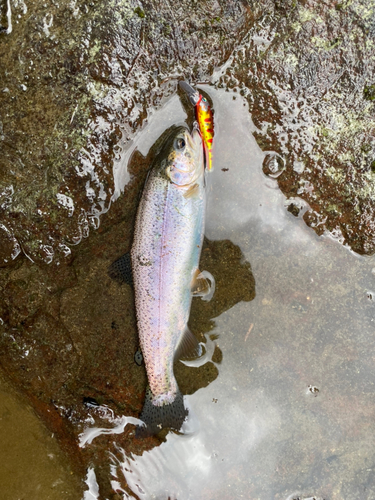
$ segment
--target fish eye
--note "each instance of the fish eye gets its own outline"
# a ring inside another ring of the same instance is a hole
[[[176,149],[181,150],[183,150],[186,144],[184,139],[182,138],[178,138],[177,140],[176,138],[175,145]]]

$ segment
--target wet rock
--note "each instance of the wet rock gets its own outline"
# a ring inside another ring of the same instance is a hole
[[[0,305],[0,365],[12,383],[26,395],[38,414],[58,439],[63,449],[68,452],[77,471],[83,478],[87,464],[78,448],[78,434],[91,412],[85,401],[92,400],[109,405],[116,411],[136,415],[141,410],[146,379],[144,368],[134,364],[134,353],[138,347],[133,304],[132,290],[128,287],[121,287],[107,276],[107,268],[115,257],[117,245],[108,246],[104,243],[121,239],[128,245],[123,228],[128,223],[125,216],[125,221],[110,229],[104,225],[104,231],[97,232],[89,247],[82,246],[82,251],[70,266],[53,264],[37,266],[24,257],[14,263],[12,268],[1,268],[0,273],[3,300]]]
[[[120,187],[115,185],[112,169],[154,108],[160,106],[177,88],[177,80],[209,81],[218,86],[232,88],[247,98],[257,131],[255,135],[262,148],[279,154],[285,161],[285,172],[278,179],[279,186],[288,197],[300,196],[310,205],[303,219],[319,234],[328,231],[341,235],[339,239],[360,253],[372,253],[375,248],[373,163],[375,156],[372,70],[374,63],[372,45],[374,5],[363,0],[343,4],[293,1],[200,2],[192,5],[186,0],[180,2],[174,13],[166,7],[115,0],[109,3],[33,4],[27,7],[22,2],[12,6],[9,17],[3,8],[0,54],[2,58],[0,100],[2,112],[0,127],[1,168],[0,185],[0,212],[10,238],[2,247],[0,257],[5,266],[21,250],[36,262],[66,261],[71,258],[71,245],[78,243],[99,225],[100,216],[108,209],[112,196],[118,196]],[[268,158],[265,162],[265,174],[276,177],[281,170]]]
[[[264,174],[270,177],[275,178],[279,177],[283,173],[284,169],[284,162],[282,158],[278,155],[274,153],[268,153],[265,157],[263,163],[263,170]]]
[[[296,217],[298,217],[300,210],[298,206],[293,203],[290,203],[287,208],[287,209],[290,213]]]
[[[173,12],[168,6],[148,4],[142,8],[134,1],[113,0],[109,3],[94,1],[89,4],[80,1],[67,5],[53,3],[16,4],[11,7],[12,29],[3,30],[0,48],[1,72],[0,106],[2,110],[0,126],[1,169],[0,180],[0,215],[9,232],[25,253],[35,262],[64,262],[72,257],[70,246],[78,243],[99,225],[99,218],[108,208],[115,188],[112,171],[114,161],[119,160],[153,108],[161,105],[167,97],[176,92],[178,77],[207,80],[215,67],[225,61],[237,42],[237,35],[245,30],[251,14],[245,4],[234,2],[199,2],[192,10],[190,1],[183,0]],[[4,261],[14,255],[14,248],[4,246]]]
[[[21,251],[20,246],[15,238],[10,233],[5,226],[1,224],[0,227],[0,266],[5,266],[17,257]]]
[[[278,179],[279,188],[289,197],[300,196],[310,207],[303,219],[319,234],[329,232],[358,253],[369,254],[375,252],[374,195],[375,178],[372,169],[375,153],[375,131],[373,93],[373,71],[375,62],[372,40],[374,29],[374,4],[363,0],[347,3],[278,1],[262,2],[248,0],[256,21],[233,53],[233,61],[220,76],[217,85],[231,87],[247,98],[254,122],[258,129],[255,135],[263,150],[273,150],[284,157],[286,164],[285,172]]]
[[[74,460],[81,473],[94,454],[99,458],[105,448],[99,444],[86,451],[77,450],[78,423],[96,417],[105,408],[137,416],[142,406],[146,380],[144,368],[133,361],[138,345],[131,288],[110,281],[106,268],[130,247],[137,200],[151,160],[136,153],[128,169],[130,181],[125,187],[116,185],[113,171],[154,109],[162,105],[169,96],[177,92],[177,80],[211,81],[214,86],[231,88],[247,99],[257,131],[255,136],[265,153],[264,174],[277,178],[278,185],[291,201],[285,204],[293,215],[299,215],[301,198],[309,206],[302,217],[319,235],[327,231],[359,253],[371,254],[375,251],[374,194],[375,185],[374,92],[374,4],[362,0],[345,3],[288,0],[196,2],[182,0],[170,10],[169,5],[119,1],[94,2],[11,4],[10,17],[3,4],[0,13],[0,219],[0,364],[10,380],[22,390]],[[254,299],[256,283],[238,247],[228,242],[206,242],[201,265],[216,277],[216,293],[210,304],[194,299],[190,327],[198,335],[211,331],[216,317],[239,301]],[[218,374],[214,363],[201,369],[200,386],[209,384]],[[130,431],[122,437],[124,449],[135,449]],[[154,446],[156,437],[137,445],[137,451]],[[89,407],[86,401],[97,401],[101,411]],[[186,382],[184,389],[187,393],[199,388]],[[221,360],[220,350],[214,359]],[[102,493],[109,499],[113,493]]]

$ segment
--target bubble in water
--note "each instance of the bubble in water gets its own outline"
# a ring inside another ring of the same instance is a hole
[[[270,177],[275,178],[279,177],[283,172],[285,168],[285,163],[282,157],[276,153],[272,152],[271,153],[267,153],[263,161],[263,166],[262,166],[264,174]]]

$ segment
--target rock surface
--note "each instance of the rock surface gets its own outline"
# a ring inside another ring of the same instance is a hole
[[[159,2],[143,3],[113,0],[109,2],[77,2],[63,6],[56,2],[27,4],[19,2],[2,14],[0,117],[1,176],[0,180],[1,240],[0,257],[2,265],[7,265],[22,251],[34,261],[65,261],[71,259],[71,245],[88,236],[90,228],[98,228],[100,215],[108,210],[115,187],[112,170],[154,108],[160,106],[176,90],[177,80],[183,78],[194,82],[205,81],[237,90],[248,99],[253,120],[258,128],[256,136],[262,149],[278,152],[286,166],[278,184],[288,198],[302,200],[305,221],[320,234],[326,230],[359,253],[373,254],[375,237],[373,224],[375,152],[374,131],[374,1],[326,2],[288,0],[263,2],[252,0],[239,2],[225,1],[192,2],[185,0],[172,8]]]
[[[93,416],[95,404],[105,405],[117,412],[137,416],[141,409],[146,381],[145,370],[133,361],[138,345],[131,288],[113,283],[106,275],[107,266],[130,247],[137,200],[152,158],[135,155],[129,169],[129,181],[120,197],[113,172],[151,114],[176,92],[179,78],[235,90],[248,100],[259,146],[270,153],[265,156],[264,173],[277,178],[279,187],[288,196],[287,210],[303,218],[319,235],[326,231],[361,255],[375,252],[374,194],[375,190],[375,86],[374,67],[375,1],[355,0],[351,2],[288,0],[255,1],[213,0],[200,2],[181,0],[176,4],[119,0],[61,3],[45,2],[2,4],[0,20],[0,287],[0,363],[8,377],[26,395],[83,474],[92,453],[101,455],[100,445],[82,453],[77,446],[78,424]],[[197,335],[210,331],[213,318],[239,301],[254,298],[254,282],[249,264],[242,262],[241,251],[230,242],[206,242],[205,263],[219,275],[216,299],[205,308],[200,302],[193,305],[192,328]],[[214,364],[197,378],[200,388],[216,377]],[[131,452],[133,442],[126,432],[122,438]],[[225,281],[227,276],[241,276],[236,282]],[[156,442],[154,437],[143,444],[146,449]],[[185,384],[185,394],[198,389]],[[223,287],[232,292],[220,294]]]

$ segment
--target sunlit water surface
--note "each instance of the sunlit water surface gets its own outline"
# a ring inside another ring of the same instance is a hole
[[[108,449],[108,460],[112,465],[112,486],[123,498],[197,500],[240,498],[266,500],[303,498],[356,500],[375,498],[375,432],[375,363],[374,320],[375,292],[374,259],[358,257],[329,237],[318,237],[301,220],[305,207],[297,218],[286,210],[284,197],[277,188],[276,181],[262,173],[263,154],[252,136],[253,126],[246,106],[238,95],[203,87],[213,98],[215,114],[215,170],[209,174],[208,206],[206,236],[212,240],[229,239],[240,247],[245,257],[251,264],[256,283],[256,298],[250,302],[242,302],[215,319],[216,342],[223,354],[217,379],[208,386],[185,398],[190,413],[180,435],[169,433],[164,443],[141,456],[129,456],[125,450],[116,448],[116,432],[122,432],[126,425],[134,423],[134,419],[118,416],[114,419],[113,448]],[[170,126],[172,116],[178,124],[184,116],[178,100],[174,98],[153,116],[153,122],[138,136],[145,154],[162,130],[163,117],[168,116],[166,127]],[[88,483],[91,489],[84,498],[99,498],[94,468],[89,471]],[[88,446],[102,431],[88,428],[81,436],[81,446]],[[120,190],[126,179],[125,172],[117,166],[117,186]],[[133,493],[126,493],[125,484]]]

